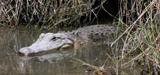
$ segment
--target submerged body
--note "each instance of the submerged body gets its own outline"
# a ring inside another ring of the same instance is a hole
[[[114,26],[98,25],[91,25],[93,26],[88,26],[80,28],[79,28],[76,30],[74,30],[70,32],[66,32],[52,33],[41,33],[41,34],[36,42],[34,43],[30,46],[21,48],[19,51],[19,53],[26,55],[26,56],[32,54],[43,52],[54,50],[57,50],[69,48],[77,48],[81,46],[89,43],[90,44],[96,43],[102,41],[103,39],[103,41],[107,39],[112,40],[114,36],[113,36],[116,32],[116,28]]]

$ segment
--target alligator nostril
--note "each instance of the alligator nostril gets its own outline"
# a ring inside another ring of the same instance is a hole
[[[20,52],[18,52],[18,54],[24,56],[24,53]]]
[[[18,52],[18,54],[23,54],[20,52]]]
[[[28,56],[31,50],[29,47],[24,47],[20,49],[18,53],[21,55],[23,55]]]

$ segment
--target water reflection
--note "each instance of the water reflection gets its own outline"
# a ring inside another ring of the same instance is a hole
[[[86,69],[80,68],[83,70],[79,70],[78,65],[79,67],[78,63],[74,63],[70,61],[74,61],[73,60],[67,57],[62,54],[57,52],[45,55],[28,57],[19,56],[18,53],[19,49],[25,46],[28,46],[35,42],[39,36],[40,33],[35,32],[37,31],[31,30],[20,29],[16,29],[2,28],[1,26],[0,31],[0,75],[85,75],[84,70]],[[106,58],[106,54],[105,54],[107,51],[105,47],[107,46],[85,46],[81,48],[76,50],[72,50],[62,51],[65,52],[65,55],[70,55],[79,58],[84,61],[94,65],[101,66],[103,63],[104,65],[104,61]],[[99,61],[94,62],[96,58]],[[109,62],[108,64],[110,64]]]
[[[69,55],[78,58],[90,64],[97,66],[102,66],[105,62],[106,59],[107,61],[105,65],[106,67],[110,69],[116,68],[115,67],[114,63],[110,60],[106,54],[106,53],[110,53],[112,52],[108,46],[106,45],[101,45],[97,46],[93,45],[86,45],[78,49],[74,50],[67,50],[62,52],[65,54],[62,54],[58,52],[54,52],[49,54],[37,56],[32,56],[28,57],[20,56],[18,54],[19,49],[26,46],[30,46],[32,43],[36,41],[40,34],[36,31],[34,30],[18,29],[14,29],[2,28],[1,26],[0,31],[0,75],[89,75],[84,73],[87,67],[81,66],[73,60],[66,55]],[[128,73],[132,75],[136,75],[139,73],[140,69],[141,68],[137,68],[131,71],[130,71],[127,66],[124,70],[130,72]]]
[[[25,60],[30,60],[36,58],[40,61],[42,62],[47,61],[50,63],[53,63],[53,61],[61,60],[65,57],[71,54],[70,51],[64,51],[60,52],[54,52],[49,54],[41,55],[37,56],[39,55],[30,56],[26,57],[27,56],[20,56],[20,59]]]

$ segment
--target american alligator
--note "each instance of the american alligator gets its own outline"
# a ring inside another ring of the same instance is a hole
[[[44,52],[55,50],[59,50],[68,48],[72,48],[72,47],[76,49],[77,48],[81,47],[82,45],[91,44],[97,43],[103,40],[110,39],[108,40],[113,40],[113,36],[116,32],[116,27],[112,26],[100,25],[91,25],[93,26],[88,26],[80,28],[79,28],[76,30],[66,32],[50,33],[41,33],[37,41],[30,46],[28,47],[24,47],[19,50],[20,55],[21,54],[25,54],[23,55],[27,56],[31,54],[39,53]],[[105,42],[103,43],[107,43],[109,42]]]

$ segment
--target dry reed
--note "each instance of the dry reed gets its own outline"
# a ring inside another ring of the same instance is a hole
[[[82,16],[85,16],[85,18],[82,23],[84,22],[85,23],[91,21],[91,14],[93,14],[96,16],[98,15],[94,13],[96,9],[100,8],[101,5],[97,5],[97,6],[93,8],[92,6],[94,5],[96,0],[43,0],[45,1],[41,0],[1,0],[0,3],[0,24],[2,25],[6,25],[17,26],[22,24],[23,23],[27,23],[27,27],[29,25],[37,24],[39,27],[39,25],[44,26],[48,26],[49,28],[56,25],[60,25],[62,24],[67,25],[71,25],[75,23],[77,23],[74,25],[76,25],[80,24],[80,20]],[[102,2],[105,2],[107,0],[102,0]]]

